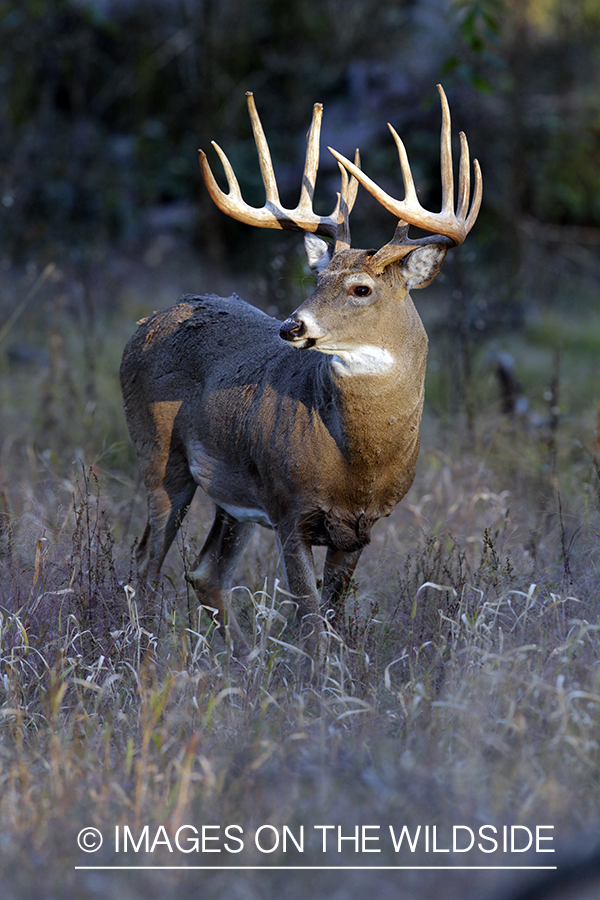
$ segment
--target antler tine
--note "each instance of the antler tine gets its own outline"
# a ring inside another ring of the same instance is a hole
[[[292,210],[285,209],[281,204],[270,154],[263,127],[260,121],[252,93],[247,92],[248,107],[266,195],[266,204],[261,208],[253,208],[243,200],[240,188],[232,167],[225,153],[216,143],[212,142],[224,168],[229,190],[227,194],[220,188],[212,172],[205,153],[200,149],[200,161],[205,182],[211,198],[222,211],[241,222],[259,227],[298,231],[307,231],[330,238],[336,239],[339,227],[344,228],[349,242],[349,230],[340,211],[343,205],[346,209],[346,219],[354,203],[359,183],[352,177],[348,186],[343,186],[333,213],[326,218],[315,214],[312,206],[319,159],[320,132],[323,108],[321,104],[315,104],[308,139],[300,199],[296,208]]]
[[[349,212],[351,212],[355,203],[357,196],[359,185],[357,178],[351,178],[349,184]],[[357,148],[355,152],[354,164],[360,171],[361,167],[360,150]]]
[[[278,190],[270,153],[262,124],[259,117],[252,92],[246,92],[247,102],[255,143],[257,148],[262,179],[265,189],[267,201],[279,207],[280,203]]]
[[[438,83],[437,88],[440,98],[442,109],[442,122],[440,146],[441,177],[442,185],[442,212],[448,214],[454,214],[454,184],[451,139],[451,119],[448,101],[442,85]]]
[[[391,212],[395,213],[400,203],[385,192],[367,175],[353,163],[333,148],[327,147],[337,161],[367,189],[381,204]]]
[[[227,214],[232,215],[236,203],[242,202],[240,187],[232,167],[226,155],[217,143],[213,141],[211,143],[220,158],[228,181],[229,193],[225,194],[218,185],[210,167],[206,154],[203,150],[199,149],[200,162],[206,186],[213,202]]]
[[[220,146],[214,141],[211,142],[220,159],[224,169],[228,184],[229,192],[229,196],[233,199],[234,197],[241,200],[241,190],[232,166],[228,158]],[[214,184],[217,184],[210,170],[206,156],[202,151],[200,151],[204,165],[207,169]]]
[[[461,131],[459,135],[461,146],[461,151],[459,167],[459,180],[458,197],[457,218],[464,219],[466,215],[470,192],[469,148],[465,133]]]
[[[389,122],[388,127],[396,144],[398,152],[405,191],[405,202],[410,203],[418,203],[417,193],[415,187],[405,146],[403,142],[396,131]]]
[[[335,150],[329,148],[336,159],[374,196],[377,201],[403,222],[419,227],[455,245],[462,243],[475,221],[480,208],[482,193],[482,179],[479,164],[474,159],[475,187],[469,215],[465,217],[470,191],[468,143],[461,135],[461,157],[459,175],[459,197],[458,210],[454,213],[454,186],[451,141],[451,122],[448,102],[442,87],[437,85],[442,106],[441,153],[442,207],[440,213],[432,213],[422,207],[417,196],[404,143],[390,125],[390,130],[397,147],[405,190],[405,198],[401,201],[390,196],[362,171]],[[420,240],[431,243],[431,237]]]
[[[469,232],[475,223],[481,206],[483,187],[481,169],[478,160],[474,159],[473,162],[473,166],[475,174],[475,185],[473,198],[470,211],[465,223],[466,233]]]
[[[317,172],[319,163],[320,137],[323,108],[322,103],[315,103],[313,107],[313,116],[307,138],[307,146],[300,198],[298,209],[312,211]]]
[[[357,179],[353,177],[349,179],[348,174],[343,166],[339,162],[338,164],[341,174],[341,189],[338,195],[338,200],[334,214],[337,220],[337,232],[334,250],[335,254],[341,250],[350,249],[351,243],[349,220],[349,216],[355,203],[359,185]],[[356,149],[354,163],[359,168],[360,166],[360,154],[358,149]]]

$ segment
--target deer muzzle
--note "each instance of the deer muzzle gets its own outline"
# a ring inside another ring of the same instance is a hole
[[[280,328],[280,337],[285,340],[291,343],[296,347],[301,349],[312,348],[319,339],[323,338],[326,332],[308,311],[302,310],[302,312],[295,312],[284,321]]]
[[[280,330],[280,337],[285,340],[292,343],[299,342],[307,337],[307,328],[305,322],[300,319],[296,314],[293,314],[282,323]]]

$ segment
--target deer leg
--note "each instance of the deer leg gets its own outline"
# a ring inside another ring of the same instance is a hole
[[[278,531],[277,536],[284,565],[288,589],[298,605],[297,614],[301,629],[301,637],[309,653],[313,653],[321,642],[319,636],[323,630],[320,614],[312,547],[309,539],[296,532],[288,534]]]
[[[155,485],[148,487],[148,521],[136,552],[137,565],[140,573],[151,585],[157,581],[161,566],[190,505],[197,486],[190,474],[186,463],[182,460],[177,465],[173,464],[167,468],[162,480],[154,479]]]
[[[331,621],[332,626],[337,630],[343,622],[344,602],[346,592],[362,551],[358,550],[350,552],[335,549],[328,547],[324,568],[323,578],[322,599],[323,613],[326,614],[328,609],[333,609],[333,617]]]
[[[231,590],[237,565],[255,527],[255,523],[239,521],[217,505],[214,522],[202,549],[188,578],[193,586],[198,598],[203,605],[217,610],[218,615],[219,629],[224,638],[228,627],[238,656],[247,656],[250,649],[231,608]]]

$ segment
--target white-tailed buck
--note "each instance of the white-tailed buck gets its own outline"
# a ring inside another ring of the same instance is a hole
[[[342,174],[341,192],[331,217],[319,217],[313,210],[322,107],[314,106],[299,204],[293,211],[282,208],[265,136],[250,93],[248,104],[266,195],[266,205],[258,210],[244,203],[237,180],[225,153],[214,143],[230,185],[227,195],[218,187],[203,151],[199,155],[209,195],[224,213],[253,226],[304,231],[308,262],[318,278],[315,290],[283,324],[236,297],[184,296],[178,304],[143,321],[126,347],[120,370],[127,422],[141,464],[148,497],[148,521],[136,554],[141,574],[153,584],[199,484],[216,504],[215,520],[190,577],[200,602],[217,610],[221,629],[228,624],[238,657],[248,653],[248,645],[229,607],[235,567],[256,523],[275,529],[290,592],[297,600],[302,633],[313,651],[322,627],[312,545],[327,546],[320,608],[336,622],[342,613],[344,593],[375,521],[389,514],[412,485],[418,453],[428,340],[408,291],[428,285],[438,273],[447,248],[461,243],[475,222],[481,202],[482,182],[477,161],[472,204],[468,144],[462,133],[457,211],[455,207],[449,107],[440,86],[442,109],[441,158],[442,210],[428,213],[419,203],[403,143],[390,125],[398,150],[405,191],[404,200],[393,199],[361,171],[357,154],[354,164],[332,149]],[[359,182],[399,220],[393,239],[378,250],[351,249],[348,220]],[[409,224],[433,233],[416,241],[407,237]]]

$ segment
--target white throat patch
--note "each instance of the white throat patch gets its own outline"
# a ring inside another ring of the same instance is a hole
[[[349,348],[335,347],[328,348],[322,345],[317,345],[315,349],[333,355],[332,366],[336,374],[345,376],[368,375],[385,375],[394,367],[396,361],[393,355],[386,349],[371,345],[360,345]]]

